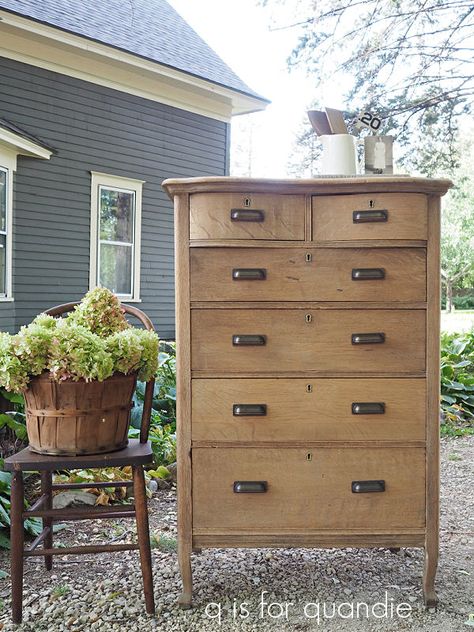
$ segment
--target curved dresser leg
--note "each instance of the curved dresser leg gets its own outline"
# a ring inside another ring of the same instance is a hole
[[[188,609],[191,607],[192,599],[192,579],[191,556],[192,548],[191,544],[182,539],[178,541],[178,560],[182,581],[182,585],[183,587],[182,592],[178,599],[179,606],[184,609]]]
[[[438,603],[438,598],[436,594],[434,584],[438,561],[438,551],[437,546],[428,547],[428,543],[425,549],[424,564],[423,587],[424,601],[426,608],[435,607]]]

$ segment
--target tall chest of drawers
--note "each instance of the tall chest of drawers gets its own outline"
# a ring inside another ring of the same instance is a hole
[[[221,177],[166,180],[163,186],[175,204],[176,308],[177,323],[178,553],[183,585],[181,605],[190,605],[192,596],[191,552],[196,549],[219,547],[423,547],[425,552],[423,586],[426,605],[437,603],[434,584],[438,553],[439,471],[439,244],[440,198],[451,185],[450,181],[403,177],[333,178],[306,180],[262,180]]]

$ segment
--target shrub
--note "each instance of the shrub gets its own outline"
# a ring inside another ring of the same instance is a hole
[[[442,334],[441,341],[441,401],[442,433],[450,435],[455,434],[469,434],[473,432],[474,420],[474,332],[463,334]]]

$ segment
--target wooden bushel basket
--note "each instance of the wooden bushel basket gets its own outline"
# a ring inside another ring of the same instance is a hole
[[[102,382],[96,381],[87,382],[83,380],[75,381],[68,379],[57,383],[48,372],[32,378],[25,392],[26,424],[30,449],[41,454],[73,456],[111,452],[125,448],[128,442],[128,432],[133,395],[137,379],[136,374],[125,375],[115,374]]]

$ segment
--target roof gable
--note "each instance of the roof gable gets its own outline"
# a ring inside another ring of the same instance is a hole
[[[0,0],[0,8],[16,14],[107,45],[167,66],[266,101],[244,83],[165,0],[41,0]]]

